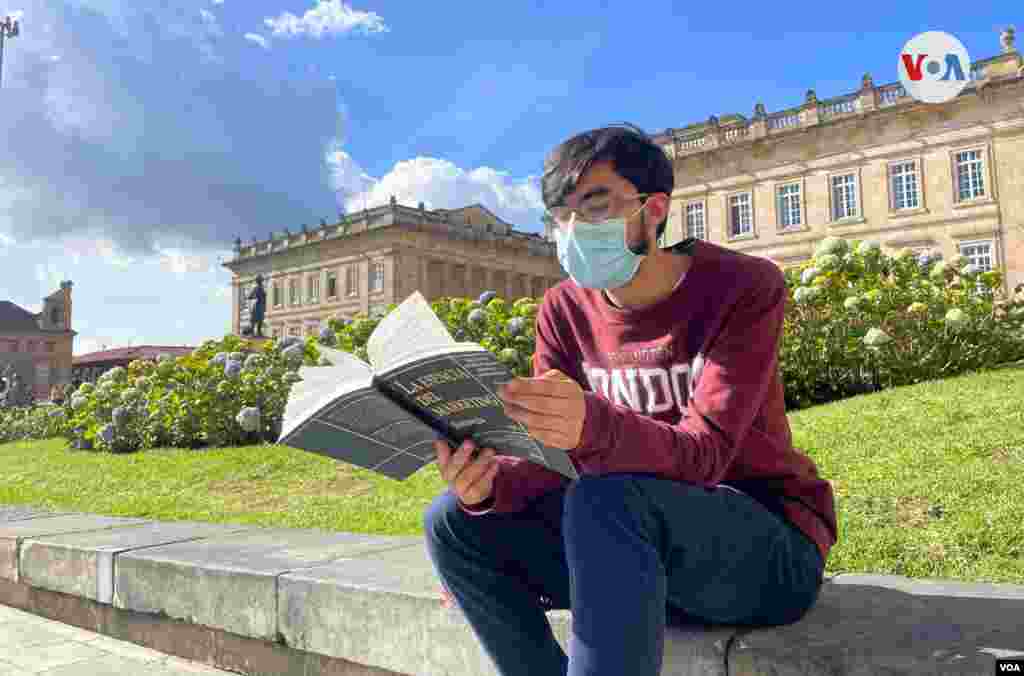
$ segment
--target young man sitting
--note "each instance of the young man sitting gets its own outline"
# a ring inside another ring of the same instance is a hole
[[[439,470],[451,489],[434,501],[425,517],[427,545],[438,574],[501,675],[652,676],[660,674],[666,614],[697,623],[764,626],[791,623],[802,617],[817,599],[829,550],[837,539],[832,489],[810,458],[792,446],[777,353],[788,294],[782,272],[770,261],[665,231],[675,179],[669,158],[642,132],[626,125],[580,133],[556,147],[544,163],[543,200],[554,223],[558,257],[569,278],[547,292],[537,316],[533,378],[517,378],[500,392],[508,413],[546,445],[567,450],[581,476],[572,483],[540,466],[467,443],[456,449],[437,444]],[[568,657],[554,639],[545,609],[571,608],[573,625]]]

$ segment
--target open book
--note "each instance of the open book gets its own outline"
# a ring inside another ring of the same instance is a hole
[[[301,381],[293,386],[285,409],[279,443],[334,458],[403,480],[435,459],[434,440],[443,439],[455,448],[469,437],[479,448],[492,447],[500,455],[518,456],[574,479],[578,475],[565,450],[548,447],[529,435],[524,426],[508,417],[495,391],[498,384],[512,380],[515,376],[492,352],[475,343],[457,343],[420,293],[416,292],[381,320],[367,341],[368,364],[350,353],[319,346],[332,365],[300,368]]]

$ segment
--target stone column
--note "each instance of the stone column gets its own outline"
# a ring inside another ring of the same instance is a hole
[[[858,108],[860,113],[863,114],[875,111],[878,107],[878,103],[877,90],[874,85],[873,80],[870,74],[865,74],[862,79],[862,86],[858,93]]]

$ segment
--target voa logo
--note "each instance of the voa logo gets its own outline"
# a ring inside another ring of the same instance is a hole
[[[956,97],[968,84],[971,64],[967,50],[957,38],[944,32],[931,31],[916,35],[905,44],[900,54],[898,69],[899,80],[909,95],[920,101],[928,103],[943,103]]]
[[[1009,673],[1022,674],[1022,668],[1021,664],[1013,663],[1003,663],[998,665],[998,673]]]

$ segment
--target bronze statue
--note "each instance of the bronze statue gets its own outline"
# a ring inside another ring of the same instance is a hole
[[[263,287],[263,278],[262,274],[257,274],[256,279],[256,287],[247,295],[247,300],[255,300],[251,309],[250,325],[251,331],[253,336],[263,337],[263,324],[265,312],[266,300],[266,293]]]

